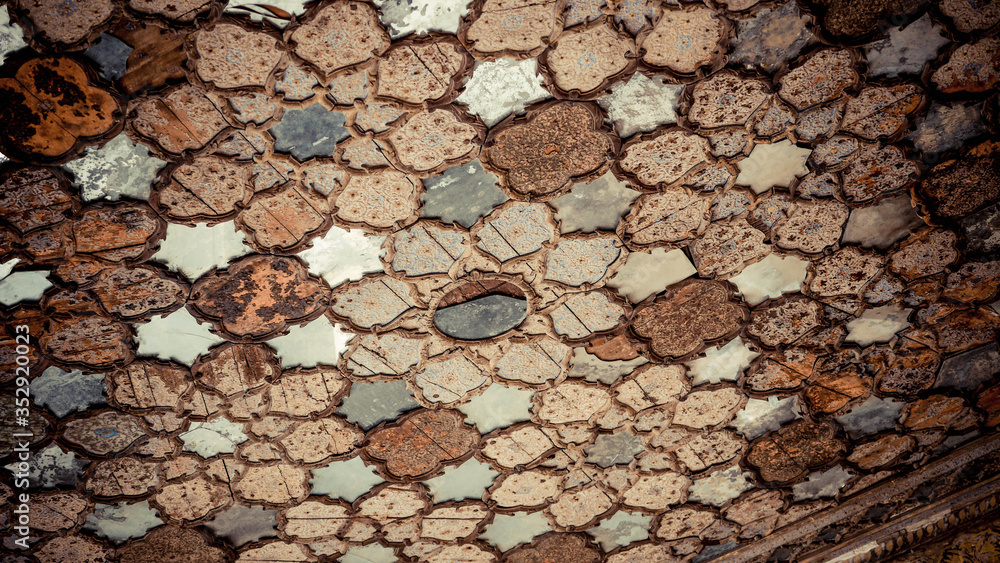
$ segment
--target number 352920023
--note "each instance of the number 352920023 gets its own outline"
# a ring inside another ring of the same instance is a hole
[[[29,417],[30,394],[29,379],[31,359],[30,355],[31,349],[29,345],[30,341],[29,326],[25,325],[16,325],[15,330],[15,364],[16,387],[15,413],[15,417]]]

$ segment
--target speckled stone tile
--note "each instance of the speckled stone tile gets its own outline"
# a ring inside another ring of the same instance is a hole
[[[632,322],[631,329],[636,335],[649,340],[652,351],[659,357],[680,357],[698,351],[706,341],[720,338],[735,331],[744,315],[736,304],[728,303],[727,290],[724,285],[708,282],[692,281],[673,286],[661,299],[637,310]]]
[[[263,33],[247,31],[237,26],[228,24],[220,24],[211,29],[202,30],[195,37],[195,48],[198,54],[197,71],[199,78],[220,88],[235,88],[253,86],[263,86],[269,75],[281,57],[281,53],[275,49],[277,42],[273,37]]]
[[[626,70],[631,64],[630,56],[636,51],[634,42],[631,36],[619,33],[607,26],[595,26],[564,34],[550,51],[546,52],[544,63],[551,74],[555,86],[560,90],[566,92],[574,92],[584,96],[590,95],[614,76]]]
[[[687,10],[676,10],[667,8],[657,21],[651,32],[641,43],[641,48],[646,51],[641,60],[652,67],[667,69],[678,74],[693,74],[703,67],[713,65],[724,52],[720,44],[727,32],[726,23],[711,10],[706,8],[699,8]]]
[[[381,54],[389,47],[388,35],[379,23],[374,9],[367,4],[350,1],[341,1],[313,13],[311,17],[292,32],[290,40],[294,47],[295,53],[328,75],[336,70],[368,60],[375,54]]]
[[[207,96],[205,92],[192,85],[184,85],[164,95],[135,100],[132,111],[136,112],[135,118],[131,123],[137,133],[154,143],[165,152],[177,155],[186,150],[197,150],[202,148],[227,126],[224,116],[214,101]]]
[[[474,19],[464,33],[468,48],[473,54],[520,53],[531,55],[537,54],[556,31],[559,3],[554,1],[538,3],[532,3],[521,0],[506,2],[499,0],[489,0],[478,9]]]

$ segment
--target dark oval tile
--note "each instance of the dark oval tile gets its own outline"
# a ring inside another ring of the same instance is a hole
[[[446,335],[463,340],[481,340],[500,335],[518,326],[527,317],[527,299],[501,294],[490,294],[439,309],[434,314],[434,325]]]

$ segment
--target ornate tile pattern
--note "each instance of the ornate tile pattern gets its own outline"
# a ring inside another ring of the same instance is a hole
[[[758,2],[449,0],[378,1],[24,0],[0,8],[0,467],[1,522],[17,522],[18,494],[31,495],[31,540],[22,546],[15,531],[0,544],[0,561],[592,562],[817,561],[892,552],[930,533],[982,516],[1000,504],[994,453],[1000,450],[1000,264],[998,104],[997,3],[835,0]],[[996,548],[995,530],[984,525],[926,557],[916,550],[900,562],[961,561]],[[28,414],[13,399],[26,369],[33,399]],[[23,472],[16,447],[23,442],[34,456]]]

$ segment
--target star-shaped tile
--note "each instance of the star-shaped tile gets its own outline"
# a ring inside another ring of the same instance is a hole
[[[775,253],[771,253],[762,260],[746,267],[741,273],[733,277],[729,281],[737,286],[744,300],[751,305],[756,305],[768,299],[779,297],[784,293],[791,293],[799,291],[806,277],[809,263],[793,256],[781,256]]]
[[[873,343],[889,342],[898,332],[910,326],[907,318],[913,309],[904,309],[896,305],[888,305],[866,310],[858,317],[845,325],[849,332],[844,341],[856,343],[861,346],[867,346]]]
[[[105,373],[85,374],[79,369],[65,371],[53,366],[48,368],[38,377],[32,381],[31,390],[37,405],[48,407],[58,418],[62,418],[74,412],[82,412],[93,406],[105,404],[105,395],[106,389],[104,383]]]
[[[367,431],[381,422],[394,420],[403,413],[421,406],[416,401],[404,381],[382,381],[370,383],[353,382],[348,396],[344,398],[341,406],[336,413],[346,416],[349,421],[357,424]]]
[[[478,538],[486,541],[501,551],[506,551],[519,544],[528,543],[535,537],[551,531],[547,517],[540,511],[535,513],[517,512],[511,515],[505,515],[499,514],[495,515],[494,520]]]
[[[699,502],[706,505],[720,507],[730,500],[734,499],[755,485],[747,478],[752,475],[748,472],[743,472],[737,464],[727,469],[715,471],[706,477],[695,480],[694,484],[690,487],[688,501],[693,502]]]
[[[657,76],[651,79],[644,74],[637,72],[626,82],[619,82],[612,87],[610,94],[597,100],[598,104],[607,111],[617,134],[624,139],[636,133],[653,131],[657,126],[676,122],[680,95],[683,89],[683,84],[665,84],[663,77]]]
[[[157,510],[150,507],[148,499],[140,502],[129,504],[122,502],[115,505],[95,504],[93,513],[87,516],[83,529],[92,532],[99,537],[105,538],[117,544],[123,543],[129,539],[142,537],[151,529],[164,524],[158,517]]]
[[[560,233],[566,233],[575,231],[593,232],[599,229],[614,231],[623,215],[628,213],[633,202],[640,195],[638,191],[631,189],[628,183],[619,180],[609,171],[600,177],[590,182],[576,184],[569,193],[549,202],[557,210],[555,217],[560,223]]]
[[[607,285],[634,304],[638,304],[650,296],[662,292],[669,286],[685,279],[698,272],[681,249],[668,250],[661,248],[655,248],[648,253],[642,252],[635,252],[628,255],[626,261],[608,281]]]
[[[136,326],[136,339],[138,343],[137,355],[152,355],[164,360],[173,360],[188,366],[192,365],[197,358],[207,352],[209,348],[226,340],[211,332],[209,324],[199,323],[184,307],[165,316],[155,316],[148,323]]]
[[[653,517],[637,513],[631,513],[620,510],[613,515],[600,521],[597,526],[586,530],[601,546],[605,553],[620,546],[626,546],[636,541],[644,540],[649,537],[648,533]]]
[[[335,461],[325,467],[311,470],[312,476],[310,482],[312,495],[325,495],[335,499],[340,498],[352,503],[361,496],[367,493],[376,485],[384,481],[377,473],[375,467],[366,465],[359,456],[346,461]]]
[[[812,151],[793,145],[788,139],[769,144],[758,144],[754,146],[750,156],[736,163],[740,171],[735,184],[748,186],[757,194],[763,193],[772,187],[788,187],[797,178],[804,176],[808,173],[806,163]]]
[[[644,450],[643,442],[641,438],[623,430],[612,434],[600,434],[595,440],[594,444],[586,448],[587,462],[596,464],[602,467],[610,467],[617,464],[630,464],[634,456]]]
[[[345,554],[336,561],[343,563],[395,563],[400,560],[397,558],[393,549],[375,543],[363,546],[352,546],[346,550]]]
[[[834,497],[849,480],[854,477],[853,473],[844,469],[841,465],[837,465],[824,472],[819,471],[810,473],[806,481],[793,485],[792,489],[795,501],[807,500],[828,497]]]
[[[470,401],[457,408],[467,415],[465,422],[474,424],[481,434],[486,434],[497,428],[505,428],[517,422],[530,420],[531,400],[536,392],[515,387],[510,387],[499,384],[492,384],[482,393],[473,397]]]
[[[459,466],[446,468],[444,474],[423,482],[428,488],[435,504],[451,500],[481,499],[485,490],[491,486],[494,479],[501,474],[493,470],[489,464],[480,462],[474,458],[471,458]]]
[[[752,440],[771,430],[778,430],[783,424],[801,416],[797,397],[793,396],[779,400],[775,395],[763,400],[751,398],[744,407],[736,415],[731,425],[748,439]]]
[[[215,536],[226,539],[232,546],[236,547],[265,538],[277,536],[277,518],[278,510],[267,510],[260,506],[247,507],[242,505],[236,504],[224,511],[216,514],[211,520],[205,523],[206,527],[212,530]]]
[[[149,198],[152,183],[158,171],[166,162],[151,156],[147,148],[142,144],[134,145],[124,132],[100,148],[88,147],[82,156],[65,164],[65,168],[75,176],[74,185],[81,190],[81,196],[84,201],[93,201],[101,199],[116,201],[123,196],[145,200]]]
[[[439,31],[451,34],[457,33],[461,19],[468,14],[470,0],[374,0],[375,5],[379,7],[381,22],[389,27],[391,39],[395,39],[413,33],[426,36],[429,31]]]
[[[243,424],[233,422],[222,417],[206,422],[192,422],[188,430],[177,437],[184,443],[183,451],[193,452],[202,457],[207,459],[222,453],[229,454],[234,453],[237,445],[246,441],[248,437],[243,431]]]
[[[353,333],[344,331],[342,325],[333,323],[325,316],[321,316],[304,326],[290,326],[287,335],[281,336],[268,341],[269,345],[274,348],[277,356],[281,358],[282,368],[286,369],[292,367],[314,367],[321,364],[328,365],[336,365],[342,352],[346,350],[348,342],[354,337]],[[316,342],[324,342],[325,346],[317,346]]]
[[[289,153],[297,160],[304,161],[317,156],[332,156],[338,144],[350,136],[349,130],[345,127],[346,117],[343,113],[328,110],[322,105],[316,103],[303,109],[289,109],[285,111],[280,122],[270,128],[270,132],[275,139],[274,150],[281,153]]]
[[[30,467],[28,478],[32,486],[36,486],[45,489],[64,487],[72,488],[76,486],[84,469],[90,462],[89,460],[78,458],[74,452],[67,452],[57,445],[53,444],[40,451],[35,452],[29,461]],[[19,472],[18,463],[12,463],[4,467],[13,474]]]
[[[692,385],[699,385],[705,383],[718,383],[723,380],[736,381],[741,374],[759,354],[750,350],[738,335],[737,337],[721,347],[710,347],[705,350],[705,357],[696,359],[685,363],[692,378]]]
[[[512,113],[521,115],[528,105],[551,97],[550,93],[542,86],[543,80],[537,69],[537,62],[535,58],[518,61],[511,58],[502,58],[492,62],[476,62],[472,76],[466,84],[463,93],[456,99],[458,103],[467,105],[469,113],[478,115],[488,127],[492,127]]]
[[[245,236],[243,232],[236,229],[232,220],[212,226],[198,224],[191,226],[168,222],[165,239],[161,241],[159,251],[151,259],[166,264],[173,271],[179,271],[192,281],[214,268],[225,268],[231,260],[250,253],[251,249],[245,243]]]
[[[925,64],[936,57],[940,49],[949,42],[943,27],[936,24],[931,20],[930,13],[926,14],[902,28],[896,27],[889,28],[888,37],[865,46],[866,59],[870,76],[897,76],[901,74],[920,74]]]
[[[0,277],[0,303],[8,307],[24,301],[38,301],[52,284],[47,278],[51,270],[36,270],[26,271],[22,270],[10,273]],[[7,263],[18,262],[17,258]]]
[[[386,237],[382,236],[368,236],[360,229],[342,229],[333,225],[325,236],[313,240],[310,248],[299,252],[298,256],[308,264],[310,273],[321,277],[333,288],[348,280],[359,281],[364,274],[384,271],[380,259],[384,254],[382,247]]]
[[[844,426],[849,435],[853,439],[894,427],[902,409],[907,403],[870,396],[863,404],[853,406],[845,415],[836,417],[837,422]]]
[[[15,23],[12,24],[7,6],[0,6],[0,66],[4,63],[7,55],[11,53],[27,46],[24,37],[22,29]]]
[[[467,164],[448,168],[440,175],[424,180],[425,193],[421,197],[423,204],[421,208],[421,216],[439,218],[446,223],[457,223],[467,228],[471,227],[482,216],[487,214],[496,206],[509,199],[498,186],[499,180],[495,174],[485,171],[478,158]]]

